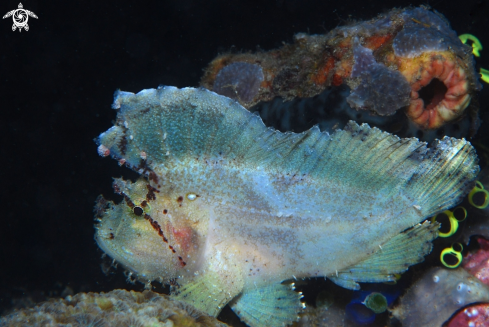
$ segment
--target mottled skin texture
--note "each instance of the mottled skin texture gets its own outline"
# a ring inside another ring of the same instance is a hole
[[[475,152],[467,141],[446,138],[427,149],[425,144],[413,139],[401,139],[364,125],[349,124],[346,129],[330,135],[315,128],[300,134],[279,132],[265,127],[259,118],[231,100],[206,90],[165,87],[157,90],[144,90],[136,95],[118,92],[113,107],[120,110],[116,125],[100,136],[99,154],[109,155],[147,176],[133,183],[117,179],[114,184],[114,190],[124,196],[124,201],[116,205],[101,198],[96,209],[98,219],[96,241],[104,251],[134,274],[137,279],[148,284],[153,280],[169,281],[176,278],[179,284],[186,287],[203,280],[207,286],[206,291],[218,297],[217,304],[191,302],[210,314],[217,314],[222,306],[237,295],[294,277],[332,276],[382,252],[381,247],[401,233],[429,216],[457,203],[471,186],[478,171]],[[388,263],[374,265],[382,272],[373,274],[383,280],[392,280],[392,273],[403,271],[418,258],[401,269],[389,268]],[[204,292],[201,287],[189,296]],[[425,241],[409,240],[413,244],[421,244]]]
[[[145,210],[163,229],[165,235],[178,252],[173,253],[147,220],[138,217],[128,208],[127,226],[112,226],[117,232],[114,239],[100,242],[117,249],[123,241],[125,250],[139,255],[125,255],[129,260],[117,260],[150,280],[161,277],[161,271],[169,270],[179,275],[190,276],[207,265],[211,267],[226,263],[237,266],[245,280],[246,287],[260,286],[272,282],[280,281],[293,277],[328,276],[361,260],[367,254],[374,252],[393,235],[423,219],[422,215],[414,209],[412,200],[400,194],[386,199],[366,191],[346,187],[336,182],[319,183],[309,177],[291,177],[250,170],[230,163],[216,162],[200,163],[196,159],[193,164],[187,163],[164,172],[154,170],[161,178],[160,187],[155,200],[150,202],[151,209]],[[152,262],[163,258],[163,265],[140,269],[141,262]],[[126,242],[126,236],[135,233],[145,234]],[[186,262],[185,268],[179,263],[177,255],[182,256]],[[194,201],[188,200],[187,193],[199,195]],[[389,218],[403,216],[406,220],[393,220]],[[233,253],[232,258],[224,258],[223,254]],[[103,224],[99,228],[100,234],[106,229]],[[172,267],[168,268],[168,262],[173,262]]]

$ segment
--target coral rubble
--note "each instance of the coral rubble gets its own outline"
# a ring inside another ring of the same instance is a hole
[[[296,34],[294,43],[268,52],[229,54],[220,55],[210,63],[201,81],[201,85],[220,94],[232,97],[248,108],[264,101],[269,101],[279,96],[287,100],[316,96],[331,85],[347,84],[352,90],[347,102],[354,108],[368,110],[378,115],[391,115],[402,108],[411,121],[423,129],[436,129],[462,116],[475,92],[481,88],[474,65],[471,47],[462,43],[441,14],[421,8],[395,9],[372,20],[337,28],[324,35]],[[472,122],[475,126],[477,118],[472,117]],[[241,74],[247,78],[238,78]]]
[[[120,290],[116,290],[106,293],[80,293],[73,296],[69,296],[64,299],[51,300],[32,308],[15,311],[4,317],[0,318],[0,326],[4,327],[37,326],[66,326],[121,327],[125,326],[140,327],[146,326],[159,327],[179,326],[184,327],[223,327],[227,325],[214,318],[202,313],[187,303],[172,299],[165,295],[160,295],[150,291],[139,292]]]

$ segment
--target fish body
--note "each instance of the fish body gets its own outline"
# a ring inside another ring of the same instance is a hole
[[[429,147],[415,139],[402,139],[368,126],[349,123],[345,129],[330,134],[320,132],[317,126],[303,133],[284,133],[265,127],[260,118],[250,113],[235,101],[203,89],[163,87],[137,93],[117,92],[113,107],[119,110],[116,125],[99,136],[99,153],[112,156],[145,176],[134,182],[115,179],[114,188],[125,200],[117,204],[100,199],[97,208],[96,240],[102,250],[121,264],[142,282],[176,280],[180,286],[173,295],[214,316],[228,303],[243,320],[253,326],[282,324],[292,322],[301,307],[298,295],[280,282],[294,278],[324,276],[345,287],[359,289],[357,282],[373,282],[394,280],[394,274],[405,271],[409,265],[419,262],[431,249],[431,240],[437,236],[437,226],[429,223],[418,224],[426,218],[456,204],[468,191],[478,173],[477,156],[468,141],[446,138]]]

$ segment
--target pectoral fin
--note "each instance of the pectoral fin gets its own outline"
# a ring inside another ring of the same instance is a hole
[[[290,324],[298,319],[298,313],[304,308],[304,304],[300,302],[301,293],[295,292],[292,284],[286,284],[276,283],[269,286],[248,290],[236,297],[230,304],[231,308],[240,318],[243,321],[252,327],[259,327],[282,326]]]
[[[420,262],[424,260],[424,256],[431,252],[432,246],[431,242],[438,236],[439,223],[432,224],[427,221],[423,223],[419,224],[401,233],[379,247],[379,250],[365,260],[347,269],[341,270],[335,275],[327,277],[338,285],[349,289],[358,290],[360,287],[357,282],[380,282],[395,281],[395,274],[401,273],[407,270],[409,266]]]
[[[237,276],[234,278],[228,274],[225,278],[213,271],[207,271],[201,275],[196,277],[191,281],[182,285],[177,291],[172,294],[173,298],[189,303],[201,311],[210,315],[216,317],[225,305],[238,294],[239,294],[243,286],[243,281]]]

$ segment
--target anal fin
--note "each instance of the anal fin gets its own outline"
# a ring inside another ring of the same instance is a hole
[[[248,290],[242,293],[229,303],[232,309],[240,318],[243,321],[252,327],[259,327],[282,326],[290,324],[298,319],[298,313],[304,308],[304,304],[300,302],[301,293],[295,292],[292,284],[286,284],[276,283],[271,285],[259,288]]]
[[[360,287],[357,282],[370,282],[375,283],[379,282],[396,281],[394,274],[405,272],[409,266],[423,261],[425,255],[431,252],[432,246],[432,242],[438,235],[439,223],[431,224],[428,220],[423,223],[416,225],[410,229],[403,232],[394,237],[383,245],[379,246],[379,250],[366,259],[355,265],[343,270],[339,271],[334,275],[328,277],[338,285],[349,289],[358,290]]]

